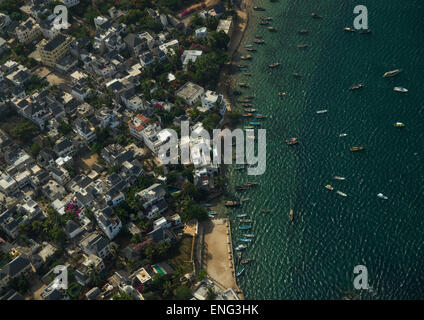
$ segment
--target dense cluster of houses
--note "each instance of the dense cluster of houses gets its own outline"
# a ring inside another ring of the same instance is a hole
[[[19,44],[33,47],[38,65],[48,69],[49,73],[65,80],[60,84],[29,91],[28,86],[37,72],[12,58],[0,63],[0,114],[12,111],[35,125],[41,133],[34,141],[41,141],[42,137],[51,137],[54,144],[42,147],[35,156],[29,152],[27,141],[16,142],[5,130],[0,130],[0,236],[0,252],[11,255],[12,259],[0,267],[0,294],[12,281],[24,275],[29,277],[49,263],[59,249],[63,249],[68,257],[81,257],[74,268],[76,281],[82,286],[92,288],[86,294],[87,299],[106,299],[118,291],[143,300],[140,288],[157,274],[170,274],[175,271],[165,262],[154,265],[146,265],[132,273],[114,272],[103,288],[93,287],[93,267],[98,273],[106,270],[115,245],[114,240],[125,226],[132,237],[141,234],[140,229],[132,222],[124,225],[115,210],[126,200],[126,191],[134,187],[142,175],[154,175],[158,181],[136,193],[135,197],[142,205],[136,214],[139,218],[150,220],[153,226],[141,243],[131,244],[122,249],[122,255],[129,260],[139,259],[141,250],[152,241],[157,243],[173,241],[177,237],[174,230],[182,226],[181,216],[169,210],[166,179],[152,172],[145,172],[142,163],[146,153],[157,159],[161,146],[168,141],[169,133],[160,121],[155,120],[155,107],[170,113],[175,106],[168,100],[146,99],[136,88],[143,79],[143,70],[154,63],[163,63],[179,51],[183,70],[203,55],[202,50],[181,50],[179,41],[171,35],[177,30],[199,39],[208,37],[208,29],[204,27],[192,30],[172,15],[148,9],[149,15],[163,25],[163,31],[157,34],[146,31],[132,33],[118,18],[126,14],[112,6],[106,15],[94,18],[95,36],[76,39],[64,30],[55,29],[53,22],[56,16],[51,9],[50,1],[30,0],[25,3],[25,18],[21,21],[12,20],[7,14],[0,13],[0,32],[7,35],[7,41],[0,36],[0,55]],[[58,248],[54,243],[30,241],[25,247],[20,240],[22,227],[45,221],[50,210],[54,210],[61,217],[68,217],[63,229],[66,236],[66,248]],[[190,108],[194,107],[204,113],[216,108],[222,117],[227,105],[223,95],[189,81],[180,87],[174,94]],[[125,126],[136,143],[126,146],[116,143],[105,145],[99,153],[99,160],[82,173],[73,170],[81,155],[91,147],[98,137],[98,129],[106,129],[115,137],[120,135]],[[207,190],[214,188],[213,180],[219,172],[219,166],[203,163],[203,154],[197,153],[192,158],[194,184]],[[40,297],[44,299],[70,299],[53,285],[51,271],[41,279],[47,284]],[[90,103],[91,97],[107,93],[111,102],[108,106],[94,107]],[[221,5],[200,12],[201,17],[221,16],[225,8]],[[22,296],[14,290],[7,290],[1,299],[18,299]],[[226,19],[218,27],[231,35],[232,21]],[[191,119],[187,114],[173,119],[174,126]],[[78,5],[79,0],[60,0],[68,8]],[[203,124],[192,123],[191,132],[196,133],[203,129]],[[191,145],[206,143],[200,138],[195,141],[185,141]],[[72,128],[65,134],[60,133],[65,123]],[[169,73],[168,82],[175,81],[175,75]],[[49,78],[40,76],[51,85]],[[159,88],[153,83],[152,92]],[[125,50],[131,57],[124,57]]]

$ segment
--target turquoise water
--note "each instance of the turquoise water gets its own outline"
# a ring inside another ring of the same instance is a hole
[[[245,55],[244,44],[251,43],[257,33],[263,35],[266,45],[257,45],[248,69],[252,77],[239,74],[233,80],[250,83],[250,89],[242,89],[245,95],[255,95],[254,108],[268,116],[261,127],[267,129],[267,169],[264,175],[251,177],[240,171],[229,169],[230,191],[237,196],[251,199],[235,212],[245,212],[254,220],[251,232],[257,236],[243,256],[255,259],[246,269],[239,281],[247,299],[340,299],[348,292],[353,292],[365,299],[420,299],[424,297],[424,218],[424,153],[423,64],[424,2],[416,0],[330,1],[281,0],[275,3],[261,0],[254,4],[267,8],[267,12],[252,12],[249,30],[241,46],[240,53]],[[369,27],[374,32],[369,35],[344,32],[343,27],[353,27],[353,8],[358,4],[366,5],[369,12]],[[356,291],[353,287],[353,268],[360,263],[368,268],[371,290]],[[261,185],[249,191],[235,191],[233,186],[247,181],[259,181]],[[273,16],[272,24],[279,32],[273,33],[258,24],[260,16]],[[237,218],[233,217],[233,241],[236,246],[243,231],[238,230]],[[382,78],[383,73],[397,68],[403,69],[402,73],[390,79]],[[323,188],[328,183],[349,195],[345,198]],[[301,144],[289,148],[283,140],[297,136]],[[404,86],[410,90],[405,96],[392,90],[394,86]],[[365,145],[365,151],[356,153],[348,152],[353,145]],[[365,88],[351,92],[347,88],[356,83],[365,83]],[[390,198],[386,202],[375,197],[379,191]],[[281,62],[280,68],[268,69],[267,64]],[[324,19],[311,19],[311,12],[318,12]],[[398,120],[407,126],[401,129],[392,126]],[[298,29],[309,29],[309,35],[296,34]],[[328,108],[328,114],[317,115],[315,111]],[[295,213],[293,223],[288,219],[291,207]],[[277,97],[277,91],[287,91],[287,97]],[[332,180],[335,175],[347,177],[345,181]],[[302,79],[292,78],[293,71],[302,74]],[[303,50],[296,47],[303,43],[312,45]],[[272,213],[261,213],[265,209],[273,209]],[[339,137],[339,133],[347,133],[347,137]]]

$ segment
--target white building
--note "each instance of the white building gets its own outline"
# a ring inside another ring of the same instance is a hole
[[[182,55],[181,57],[184,70],[186,70],[187,67],[190,61],[191,62],[193,63],[204,53],[200,50],[185,50]]]
[[[122,224],[120,220],[113,212],[112,208],[108,207],[104,209],[97,211],[95,214],[96,219],[98,224],[101,229],[109,239],[110,240],[111,240],[117,236],[120,231],[122,227]]]
[[[206,38],[208,36],[208,32],[206,27],[202,27],[195,30],[195,38],[200,39],[202,38]]]
[[[176,95],[184,100],[187,104],[192,105],[193,105],[201,100],[201,98],[204,93],[204,89],[200,86],[192,82],[187,82],[180,88],[176,91]]]
[[[221,105],[223,101],[223,97],[222,95],[210,90],[207,90],[205,94],[203,95],[201,100],[202,102],[202,109],[199,108],[199,110],[203,112],[207,111],[217,105]]]

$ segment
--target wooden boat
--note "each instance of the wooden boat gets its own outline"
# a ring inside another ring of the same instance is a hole
[[[311,14],[312,18],[319,19],[323,18],[318,14],[316,13],[313,13]]]
[[[330,184],[328,184],[324,186],[326,187],[325,188],[331,191],[335,190],[334,189]]]
[[[258,185],[260,183],[256,182],[246,182],[244,185],[245,187],[249,187]]]
[[[370,34],[373,32],[369,29],[364,29],[366,30],[362,30],[361,29],[360,34]]]
[[[245,96],[244,99],[246,99],[250,100],[255,98],[255,96]]]
[[[254,112],[257,110],[253,108],[246,108],[245,111],[248,112]]]
[[[343,181],[347,178],[339,176],[337,176],[332,177],[336,180]]]
[[[240,95],[243,93],[241,91],[235,90],[233,91],[233,95]]]
[[[399,69],[394,69],[396,70],[389,71],[385,73],[384,73],[383,77],[385,78],[394,76],[401,72],[403,70]]]
[[[239,262],[242,264],[246,264],[252,261],[252,259],[243,259]]]
[[[266,21],[268,21],[272,20],[272,17],[266,16],[268,17],[263,17],[262,19]]]
[[[257,44],[263,44],[266,42],[262,39],[254,39],[253,42]]]
[[[243,74],[250,77],[251,76],[253,75],[250,73],[244,72]]]
[[[350,87],[349,86],[349,90],[356,90],[364,87],[365,86],[361,83],[353,85]]]
[[[276,62],[269,65],[270,68],[275,68],[281,65],[279,64],[281,63]]]
[[[255,118],[258,119],[263,119],[267,117],[264,115],[255,115]]]
[[[247,247],[247,245],[243,244],[238,245],[235,249],[236,251],[240,251],[246,249]]]
[[[240,59],[243,60],[251,60],[252,58],[253,57],[249,54],[245,56],[241,56]]]
[[[236,190],[240,191],[245,190],[248,188],[245,186],[236,186],[235,189]]]
[[[239,214],[235,216],[238,218],[242,218],[247,217],[247,214]]]
[[[365,149],[364,146],[354,146],[349,149],[351,152],[361,151]]]
[[[253,221],[250,219],[240,219],[240,222],[243,223],[249,223]]]
[[[403,93],[407,93],[408,91],[409,90],[405,88],[400,86],[397,86],[396,88],[395,86],[393,90],[397,92]]]
[[[255,129],[255,127],[251,125],[246,125],[243,127],[246,131],[246,129]]]
[[[305,29],[300,29],[302,30],[298,30],[297,33],[300,34],[307,34],[309,31]]]
[[[251,224],[245,224],[247,225],[243,225],[239,226],[239,230],[247,230],[251,229]]]
[[[294,145],[298,144],[299,140],[298,142],[298,138],[294,137],[291,138],[287,140],[285,140],[286,144],[289,145]]]
[[[268,30],[272,32],[274,32],[278,30],[274,27],[270,26],[269,28],[268,26]]]
[[[245,202],[250,200],[250,198],[241,198],[240,200],[241,202]]]
[[[303,48],[306,48],[310,45],[306,44],[300,44],[296,46],[301,49]]]
[[[236,277],[238,277],[242,275],[245,269],[243,268],[239,269],[236,273]]]
[[[236,201],[226,201],[225,204],[226,207],[236,207],[240,206],[240,202]]]
[[[294,213],[293,209],[290,209],[289,216],[290,216],[290,220],[293,221],[294,219]]]
[[[293,75],[292,73],[293,77],[297,78],[301,78],[303,76],[301,74],[297,73],[293,73]]]
[[[244,83],[240,83],[239,86],[239,87],[244,88],[248,88],[249,87],[248,84]]]
[[[269,25],[270,22],[268,21],[260,21],[259,24],[262,25]]]
[[[242,64],[240,64],[236,66],[240,69],[244,69],[248,67],[249,66]]]
[[[328,110],[326,109],[322,110],[317,110],[316,112],[317,114],[321,114],[328,113]]]
[[[282,96],[284,96],[288,93],[284,92],[277,92],[277,95]]]
[[[258,50],[255,48],[248,48],[245,50],[252,52],[254,52]]]
[[[253,10],[258,11],[265,11],[265,8],[259,7],[260,6],[255,6],[254,5]]]
[[[336,193],[344,197],[347,197],[347,194],[338,190],[337,189]]]
[[[251,117],[254,115],[251,113],[247,113],[243,114],[243,117]]]
[[[345,31],[351,32],[355,32],[355,29],[349,27],[345,27],[344,30]]]
[[[269,213],[273,211],[270,209],[262,209],[263,214],[264,213]]]
[[[243,103],[241,106],[245,108],[253,107],[253,104],[249,103]]]
[[[257,39],[261,39],[264,37],[261,35],[256,35],[255,38]]]

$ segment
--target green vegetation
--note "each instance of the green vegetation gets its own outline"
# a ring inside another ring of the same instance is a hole
[[[40,130],[37,126],[28,120],[24,118],[17,116],[13,115],[11,116],[2,118],[0,122],[0,127],[6,131],[11,137],[20,141],[23,142],[29,141],[39,134]]]
[[[24,5],[24,1],[22,0],[5,0],[0,3],[0,12],[6,14],[10,16],[11,20],[18,21],[22,20],[23,19],[23,15],[20,10],[20,7]]]
[[[35,91],[42,89],[44,87],[48,86],[48,82],[47,81],[42,79],[36,75],[33,75],[29,81],[25,84],[25,89],[28,94],[30,94]]]
[[[66,237],[63,228],[66,222],[66,221],[70,219],[69,215],[60,216],[58,212],[50,208],[47,212],[47,218],[42,221],[38,220],[34,221],[30,224],[18,226],[20,234],[30,238],[37,239],[43,241],[52,241],[60,245],[64,244]]]

